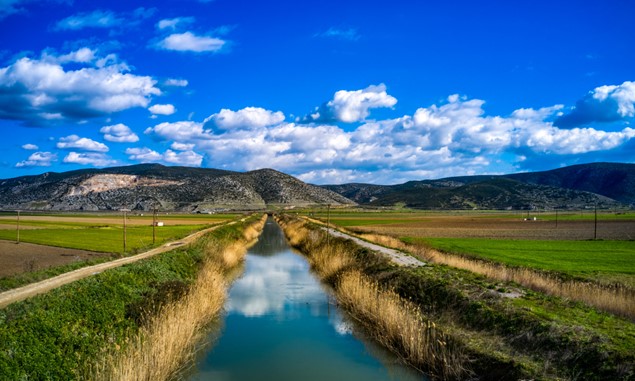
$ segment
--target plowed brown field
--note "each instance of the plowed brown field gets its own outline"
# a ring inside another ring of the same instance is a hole
[[[107,256],[111,254],[47,246],[24,243],[18,243],[11,241],[0,241],[0,277],[9,276],[24,272],[33,271],[63,265],[70,263]]]
[[[474,218],[459,216],[439,216],[417,220],[403,223],[357,226],[349,226],[354,230],[394,235],[401,237],[454,238],[488,238],[511,239],[564,240],[581,240],[594,238],[594,220],[568,221],[559,221],[557,225],[554,221],[525,221],[521,219],[499,218]],[[635,220],[600,220],[597,226],[597,239],[628,240],[635,239]]]

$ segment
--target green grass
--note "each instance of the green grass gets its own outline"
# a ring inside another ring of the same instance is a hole
[[[78,249],[101,252],[123,253],[123,226],[106,226],[102,227],[48,228],[25,230],[20,230],[20,241],[37,244]],[[152,247],[152,226],[129,226],[126,230],[127,253],[134,252]],[[205,225],[173,225],[173,226],[156,227],[156,246],[168,241],[178,239],[188,235],[207,226]],[[9,240],[16,240],[16,230],[0,230],[0,239]]]
[[[161,305],[182,295],[194,280],[205,257],[216,253],[207,251],[207,243],[212,239],[224,246],[239,237],[247,222],[228,226],[223,226],[190,245],[141,261],[106,271],[91,277],[83,279],[20,302],[14,303],[0,310],[0,380],[71,380],[86,379],[90,365],[116,347],[123,347],[144,322],[146,317],[156,312]]]
[[[601,274],[609,275],[614,274],[624,274],[635,277],[635,241],[552,241],[530,240],[504,240],[469,238],[460,239],[450,238],[403,238],[407,242],[422,242],[439,250],[481,258],[504,263],[514,266],[522,266],[568,274],[574,276],[590,277]]]

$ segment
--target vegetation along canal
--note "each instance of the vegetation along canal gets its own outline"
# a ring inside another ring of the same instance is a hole
[[[255,380],[259,379],[284,380],[419,380],[424,378],[421,374],[401,364],[397,358],[382,348],[364,339],[362,334],[347,319],[346,315],[335,306],[333,298],[311,271],[305,258],[293,252],[288,244],[280,227],[270,218],[267,222],[257,244],[250,249],[246,258],[244,274],[231,286],[221,333],[211,333],[208,340],[216,342],[207,351],[199,355],[190,380]]]

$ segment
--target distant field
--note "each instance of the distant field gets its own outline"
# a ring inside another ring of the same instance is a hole
[[[89,227],[83,228],[49,228],[25,230],[20,232],[20,241],[37,244],[62,247],[101,252],[123,253],[123,227],[117,227],[107,226],[94,228]],[[126,229],[127,253],[152,246],[152,226],[131,226]],[[167,241],[180,238],[203,228],[205,225],[178,225],[167,227],[156,227],[156,243],[160,244]],[[9,240],[16,240],[16,230],[0,230],[0,239]]]
[[[83,227],[89,225],[123,225],[122,215],[113,213],[101,214],[34,214],[22,213],[20,219],[20,224],[26,226],[43,226],[47,227],[56,226],[74,226]],[[167,225],[192,225],[217,223],[235,218],[238,214],[168,214],[162,213],[157,215],[157,220],[163,222]],[[153,220],[151,212],[142,214],[128,214],[126,223],[130,225],[151,225]],[[15,213],[10,214],[4,213],[0,215],[0,224],[5,225],[11,224],[15,227],[17,217]]]
[[[596,236],[593,210],[561,213],[551,213],[472,211],[432,212],[428,211],[406,212],[347,212],[338,210],[330,213],[330,223],[356,231],[391,235],[409,242],[421,242],[441,250],[518,266],[530,267],[605,282],[619,282],[635,288],[635,216],[634,212],[620,213],[608,212],[598,213],[597,241],[591,241]],[[326,222],[327,212],[320,212],[313,215]]]
[[[106,214],[102,215],[86,215],[70,214],[48,215],[26,215],[20,216],[20,241],[31,243],[101,252],[123,253],[123,219],[121,215]],[[236,215],[163,215],[158,216],[157,220],[163,222],[164,226],[156,227],[156,246],[166,241],[178,239],[212,224],[217,224],[235,217]],[[152,214],[142,216],[138,215],[129,216],[126,221],[126,252],[132,252],[152,247]],[[17,237],[17,220],[15,215],[1,215],[0,220],[0,239],[14,241]]]
[[[506,220],[523,220],[527,218],[531,219],[535,218],[540,221],[588,221],[592,221],[596,218],[593,210],[553,212],[533,211],[474,211],[414,211],[392,212],[379,212],[373,211],[367,212],[335,210],[330,213],[331,222],[343,226],[354,226],[407,223],[440,218],[445,219],[449,218],[464,219],[487,220],[497,219]],[[598,211],[597,217],[599,221],[635,221],[635,212],[631,211],[624,212]],[[328,213],[322,210],[307,213],[315,217],[326,220]]]
[[[338,210],[330,213],[330,222],[335,225],[362,231],[369,231],[401,237],[450,238],[485,238],[508,239],[557,240],[586,240],[594,238],[616,240],[635,240],[635,213],[631,212],[626,213],[604,212],[598,214],[597,234],[595,228],[595,217],[593,211],[557,213],[536,213],[500,211],[454,211],[446,212],[432,211],[400,212],[354,212]],[[308,214],[324,221],[328,220],[326,210]]]

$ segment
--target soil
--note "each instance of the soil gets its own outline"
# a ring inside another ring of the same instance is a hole
[[[0,268],[0,277],[9,276],[25,272],[29,272],[86,260],[102,257],[109,257],[111,254],[72,249],[25,243],[17,243],[13,241],[6,241],[0,240],[0,262],[2,265]]]

